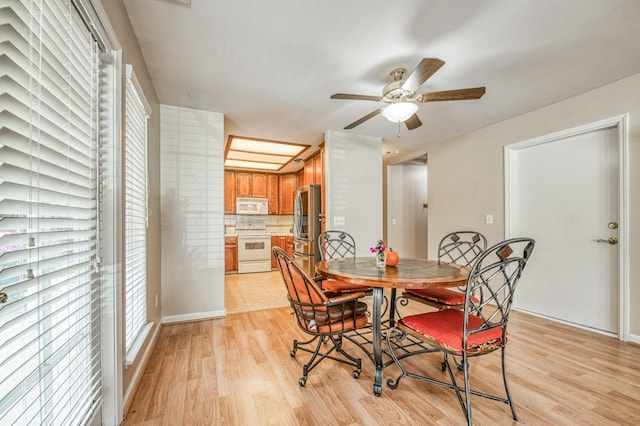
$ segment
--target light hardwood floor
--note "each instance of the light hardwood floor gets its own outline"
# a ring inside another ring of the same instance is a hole
[[[226,318],[164,326],[123,425],[393,425],[465,425],[464,417],[453,391],[406,378],[395,391],[384,386],[382,396],[376,398],[372,392],[374,368],[364,355],[362,373],[359,379],[351,378],[351,367],[326,360],[310,373],[306,388],[298,385],[301,369],[308,355],[300,351],[294,359],[289,356],[292,340],[306,337],[295,326],[288,307],[260,309],[259,303],[252,303],[253,293],[277,293],[282,285],[278,272],[274,278],[252,283],[252,291]],[[478,398],[473,399],[475,425],[640,425],[640,346],[622,343],[615,339],[516,312],[511,316],[507,366],[513,396],[520,420],[514,423],[505,404]],[[472,360],[470,372],[473,385],[492,392],[502,389],[499,354],[495,353]],[[429,354],[409,359],[410,365],[436,377],[444,377],[439,368],[440,354]],[[397,375],[398,369],[393,365],[385,370],[385,379]],[[346,341],[345,348],[355,355],[359,349]]]

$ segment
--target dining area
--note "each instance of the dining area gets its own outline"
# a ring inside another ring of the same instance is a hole
[[[638,424],[640,413],[635,402],[640,398],[640,373],[636,367],[640,349],[605,336],[517,311],[510,312],[506,361],[497,353],[465,359],[447,354],[444,368],[445,352],[409,331],[419,318],[445,311],[428,304],[429,291],[452,305],[456,300],[444,290],[465,294],[460,291],[474,274],[472,266],[465,266],[464,256],[476,256],[473,250],[456,251],[455,234],[444,239],[454,250],[443,250],[441,265],[435,260],[400,258],[396,266],[376,267],[375,255],[354,256],[342,241],[333,259],[326,258],[317,264],[318,275],[312,279],[282,256],[284,271],[292,271],[289,279],[263,281],[257,291],[279,290],[288,294],[288,306],[231,313],[225,318],[165,325],[124,425],[161,424],[298,424],[321,425],[357,424],[368,425],[407,424],[469,425],[460,398],[465,402],[464,369],[466,363],[472,388],[479,393],[505,393],[501,369],[507,364],[510,391],[520,425],[560,424],[567,425]],[[472,423],[478,425],[515,425],[510,406],[472,393]],[[511,254],[504,244],[486,256],[512,258],[530,256],[510,242]],[[294,303],[286,285],[308,283],[308,292],[299,292],[308,302]],[[458,382],[460,399],[452,386],[411,379],[413,374],[448,384],[452,373]],[[301,308],[317,296],[318,313],[303,313]],[[317,364],[309,368],[315,349]],[[337,347],[352,358],[342,356]],[[339,363],[330,358],[347,360]]]
[[[408,377],[454,390],[467,423],[473,424],[471,397],[481,397],[505,403],[509,406],[513,420],[519,420],[509,389],[506,368],[507,325],[516,286],[535,245],[532,238],[513,238],[498,243],[488,248],[485,236],[476,231],[459,231],[448,234],[440,241],[437,260],[401,258],[396,254],[389,266],[383,261],[388,252],[382,240],[369,250],[376,256],[356,256],[354,237],[343,231],[324,231],[317,240],[322,260],[316,264],[316,277],[311,277],[279,248],[273,248],[299,328],[312,338],[303,342],[294,339],[291,356],[295,357],[298,349],[311,353],[311,358],[303,367],[303,376],[298,380],[301,387],[305,386],[311,370],[327,358],[355,367],[352,377],[359,378],[362,368],[362,361],[355,353],[344,351],[343,340],[354,343],[371,362],[374,368],[373,395],[380,397],[385,386],[393,390],[399,386],[401,379]],[[470,384],[470,364],[474,358],[497,351],[501,353],[501,366],[504,389],[500,395],[475,390]],[[441,354],[442,361],[436,377],[408,371],[403,364],[406,358],[433,353]],[[424,304],[432,309],[406,316],[403,309],[410,303]],[[384,381],[384,370],[391,365],[398,367],[401,373]],[[370,321],[361,300],[372,294]],[[441,377],[445,371],[449,377]]]

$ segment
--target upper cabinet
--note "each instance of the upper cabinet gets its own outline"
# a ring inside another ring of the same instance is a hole
[[[279,188],[280,176],[273,174],[268,174],[267,180],[268,194],[268,214],[284,214],[279,211],[280,198],[279,194],[280,194]]]
[[[314,163],[313,158],[315,157],[311,157],[306,160],[305,159],[304,172],[304,184],[306,185],[313,184],[315,183],[314,178]]]
[[[280,175],[271,173],[256,173],[241,171],[225,170],[225,192],[224,197],[226,214],[235,214],[236,197],[260,197],[268,199],[268,214],[276,215],[279,214],[293,214],[293,199],[296,187],[298,187],[296,173],[284,174]]]
[[[252,173],[246,172],[236,172],[236,195],[239,197],[248,197],[252,196]]]
[[[268,197],[268,183],[267,174],[263,173],[252,173],[252,197]]]
[[[321,151],[312,157],[313,163],[313,184],[323,185],[323,170],[324,156],[323,154],[324,150],[322,149]]]
[[[297,187],[297,179],[295,174],[287,174],[279,176],[279,210],[280,214],[293,214],[294,198]]]
[[[224,214],[231,214],[235,213],[236,203],[236,172],[227,170],[225,170],[224,175]]]
[[[323,145],[319,151],[305,161],[304,169],[298,172],[298,186],[313,184],[320,185],[321,191],[321,228],[323,232],[326,227],[326,198],[324,173],[325,165],[325,149]]]
[[[236,193],[238,197],[268,197],[267,180],[267,173],[260,173],[242,172],[238,171],[236,174],[236,180],[237,184]]]

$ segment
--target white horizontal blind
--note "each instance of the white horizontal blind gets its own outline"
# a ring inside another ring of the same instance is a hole
[[[135,77],[130,65],[127,65],[125,132],[125,237],[126,262],[125,279],[125,344],[128,362],[136,355],[131,353],[137,339],[147,324],[147,312],[146,308],[147,298],[146,286],[147,282],[146,254],[147,234],[147,162],[147,114],[144,103],[135,83]]]
[[[95,41],[70,0],[3,0],[0,16],[3,42],[0,46],[0,193],[0,290],[8,295],[8,300],[0,306],[0,425],[73,425],[85,423],[102,397],[100,346],[101,336],[99,288],[97,261],[97,162],[99,51]]]

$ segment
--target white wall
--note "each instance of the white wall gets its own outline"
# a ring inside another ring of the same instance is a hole
[[[629,113],[629,176],[630,260],[638,259],[640,252],[640,74],[633,76],[574,97],[445,142],[428,149],[429,170],[429,249],[432,253],[438,242],[439,237],[452,230],[465,228],[477,230],[485,234],[491,244],[503,239],[505,234],[504,217],[504,175],[503,146]],[[631,308],[630,327],[633,340],[640,343],[640,262],[630,261],[630,302]],[[485,224],[485,214],[493,214],[493,225]],[[579,152],[567,161],[579,161]],[[544,165],[540,164],[540,172],[544,173]]]
[[[326,131],[325,138],[326,213],[326,230],[343,230],[351,234],[356,241],[357,255],[370,256],[369,247],[374,246],[377,240],[383,238],[382,143],[382,138],[356,135],[335,131]]]
[[[224,114],[161,105],[161,186],[162,314],[164,322],[171,322],[221,316],[225,315],[224,294],[224,180],[223,165],[224,143]]]
[[[386,177],[387,183],[386,239],[389,247],[398,252],[401,257],[412,258],[428,258],[427,247],[427,220],[428,210],[424,206],[427,202],[427,181],[428,177],[426,165],[407,164],[403,165],[387,166],[387,173]]]

